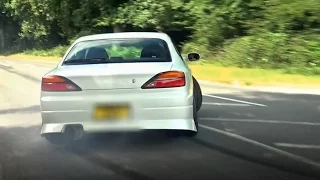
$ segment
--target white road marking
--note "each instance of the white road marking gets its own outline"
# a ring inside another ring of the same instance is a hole
[[[282,143],[274,143],[274,145],[282,147],[298,148],[305,149],[320,149],[320,145],[314,145],[298,144]]]
[[[252,119],[239,119],[221,118],[214,118],[202,117],[198,117],[202,120],[213,121],[222,121],[239,122],[262,123],[267,123],[280,124],[284,124],[301,125],[312,125],[319,126],[320,124],[320,123],[308,122],[300,122],[286,121],[270,120]]]
[[[226,128],[224,129],[228,132],[235,132],[235,129],[232,129]]]
[[[318,168],[320,168],[320,163],[318,163],[309,159],[293,154],[279,149],[275,148],[259,142],[249,139],[239,135],[224,131],[211,127],[205,125],[199,124],[199,127],[212,131],[234,138],[238,140],[258,146],[259,146],[266,149],[288,157],[294,160],[310,164]]]
[[[268,107],[267,105],[255,103],[251,102],[245,101],[234,99],[222,97],[213,95],[203,94],[203,96],[205,96],[219,99],[231,101],[236,102],[247,104],[258,106],[264,107]]]
[[[252,106],[248,104],[244,104],[230,103],[217,103],[203,102],[203,105],[209,105],[224,106]]]

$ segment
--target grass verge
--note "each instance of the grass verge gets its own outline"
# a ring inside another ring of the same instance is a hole
[[[61,60],[61,57],[53,56],[48,57],[44,56],[29,55],[17,54],[13,54],[15,55],[4,56],[0,57],[3,58],[11,60],[32,60],[49,61],[57,61],[57,62]]]
[[[307,76],[291,74],[286,74],[281,70],[274,70],[252,69],[245,69],[233,67],[223,67],[215,66],[211,64],[189,64],[195,77],[202,80],[206,80],[216,82],[227,84],[236,84],[242,86],[261,86],[284,87],[307,88],[320,88],[320,76]]]
[[[285,74],[283,70],[274,70],[252,69],[248,69],[232,67],[223,67],[205,63],[190,63],[189,66],[192,70],[195,77],[202,80],[206,80],[219,83],[228,84],[236,84],[242,86],[264,86],[281,87],[304,88],[320,88],[320,76],[307,76],[292,74]],[[29,55],[17,54],[4,57],[1,58],[16,60],[36,60],[55,61],[57,62],[61,60],[61,57],[48,57]]]

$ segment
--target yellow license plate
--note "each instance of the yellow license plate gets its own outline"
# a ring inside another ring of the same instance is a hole
[[[129,108],[126,106],[99,106],[95,108],[94,114],[94,118],[98,120],[117,120],[124,119],[128,118],[129,114]]]

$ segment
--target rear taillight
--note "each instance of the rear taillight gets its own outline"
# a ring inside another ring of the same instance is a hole
[[[168,71],[166,72],[160,73],[155,76],[148,81],[141,87],[142,89],[161,88],[165,88],[180,87],[185,86],[186,82],[185,81],[185,76],[184,72],[176,71]]]
[[[61,91],[81,91],[81,88],[74,83],[68,79],[64,77],[60,76],[56,76],[52,75],[54,76],[44,76],[42,79],[41,90],[44,91],[54,91],[52,92]]]

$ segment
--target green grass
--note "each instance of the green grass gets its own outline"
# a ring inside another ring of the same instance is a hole
[[[188,63],[195,77],[202,80],[206,80],[220,83],[229,84],[236,84],[244,86],[276,86],[280,87],[309,88],[320,88],[320,76],[292,74],[288,74],[288,70],[275,70],[253,69],[230,67],[225,67],[210,63],[204,60],[194,63]],[[60,56],[56,56],[48,57],[46,53],[41,51],[36,52],[38,53],[30,53],[26,52],[18,54],[7,56],[11,59],[20,60],[37,60],[58,61],[62,60]],[[40,56],[43,52],[45,56]]]
[[[49,61],[57,61],[57,62],[61,60],[61,57],[57,56],[46,57],[46,56],[29,55],[26,55],[22,53],[21,54],[19,53],[20,54],[16,54],[5,56],[3,57],[7,59],[18,60],[39,60],[44,61],[42,60]]]
[[[286,74],[284,70],[274,70],[252,69],[247,69],[232,67],[223,67],[210,64],[189,64],[195,77],[199,79],[217,82],[229,84],[237,84],[247,86],[268,86],[291,87],[307,87],[320,88],[320,76],[307,76],[295,74]]]
[[[53,48],[47,49],[34,49],[26,50],[19,54],[24,55],[38,56],[47,57],[60,57],[64,55],[67,50],[69,46],[61,46],[61,45]]]
[[[69,46],[59,46],[49,49],[32,49],[26,50],[22,52],[18,53],[11,53],[9,52],[4,54],[10,54],[5,56],[9,58],[9,59],[22,60],[48,60],[57,61],[61,60],[61,58],[65,53],[68,47]]]

